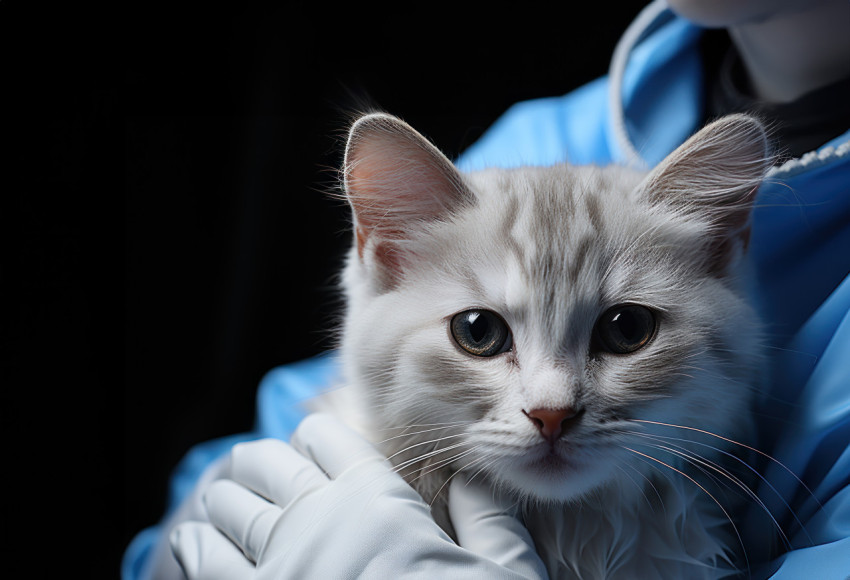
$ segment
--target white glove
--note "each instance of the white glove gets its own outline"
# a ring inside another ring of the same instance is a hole
[[[384,456],[353,431],[328,415],[311,415],[298,426],[291,445],[271,439],[234,446],[230,459],[232,479],[212,481],[204,497],[210,523],[186,522],[176,526],[170,538],[173,550],[189,580],[373,578],[548,578],[544,567],[536,553],[529,533],[509,511],[508,502],[494,497],[489,488],[452,481],[449,510],[461,547],[454,543],[433,520],[428,505],[392,468]]]

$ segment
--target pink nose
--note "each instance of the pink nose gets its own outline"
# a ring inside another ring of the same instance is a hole
[[[560,409],[536,409],[527,412],[523,411],[526,415],[538,429],[543,437],[553,444],[562,434],[567,422],[576,417],[580,413],[571,407],[567,407]]]

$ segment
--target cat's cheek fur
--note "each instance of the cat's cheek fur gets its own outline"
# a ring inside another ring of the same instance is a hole
[[[476,375],[481,368],[479,363],[452,343],[448,330],[449,314],[459,310],[469,303],[457,298],[469,292],[465,286],[435,272],[414,283],[405,281],[391,291],[380,294],[373,293],[361,263],[352,263],[346,273],[349,292],[367,295],[351,300],[346,322],[342,349],[344,372],[350,383],[363,388],[364,396],[372,403],[383,424],[408,427],[415,425],[477,420],[484,414],[488,399],[487,384],[502,379],[501,375],[490,380],[477,380]],[[488,365],[498,374],[504,372],[509,363],[502,358]]]

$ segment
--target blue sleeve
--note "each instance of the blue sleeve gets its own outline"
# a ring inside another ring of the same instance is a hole
[[[776,358],[775,383],[763,411],[768,418],[779,415],[776,401],[790,402],[787,420],[761,426],[777,441],[773,454],[777,461],[769,463],[762,474],[767,483],[758,493],[766,506],[788,530],[791,549],[770,565],[773,580],[795,580],[808,577],[846,579],[850,572],[850,409],[850,276],[829,297],[799,331],[790,345]],[[759,535],[764,536],[764,530],[752,530],[748,535],[754,540]],[[800,478],[790,476],[791,471]]]
[[[608,132],[609,118],[607,110],[608,88],[607,78],[602,77],[564,96],[539,99],[517,103],[507,110],[485,133],[481,139],[467,149],[455,163],[462,171],[471,171],[494,167],[510,168],[526,165],[545,166],[563,162],[606,165],[611,162],[612,154],[608,144]]]
[[[247,433],[204,442],[192,448],[182,459],[173,472],[169,485],[169,493],[167,510],[161,521],[165,521],[191,491],[207,466],[226,453],[236,444],[258,438],[257,434]],[[136,580],[147,577],[145,570],[154,548],[164,530],[161,523],[142,530],[132,539],[123,556],[121,566],[121,580]]]
[[[337,362],[331,353],[289,365],[276,368],[267,373],[259,385],[257,395],[257,415],[255,429],[251,432],[218,439],[202,443],[192,448],[174,470],[169,485],[168,507],[163,521],[178,507],[194,488],[204,470],[217,459],[227,454],[234,445],[241,442],[270,437],[287,440],[306,413],[301,404],[334,384],[337,374]],[[137,580],[145,577],[145,568],[155,545],[164,531],[159,524],[148,528],[137,534],[125,552],[122,560],[121,571],[122,580]]]

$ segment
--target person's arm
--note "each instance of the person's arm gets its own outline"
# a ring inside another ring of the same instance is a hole
[[[783,494],[781,498],[764,485],[760,497],[788,527],[792,548],[767,565],[772,580],[793,580],[810,577],[845,580],[850,574],[850,358],[850,276],[848,276],[803,326],[778,362],[773,390],[764,411],[766,417],[779,415],[777,401],[794,401],[792,421],[782,424],[773,456],[777,459],[769,463],[761,475]],[[754,540],[765,534],[763,528],[749,530],[748,536]],[[761,520],[753,518],[755,526]]]

